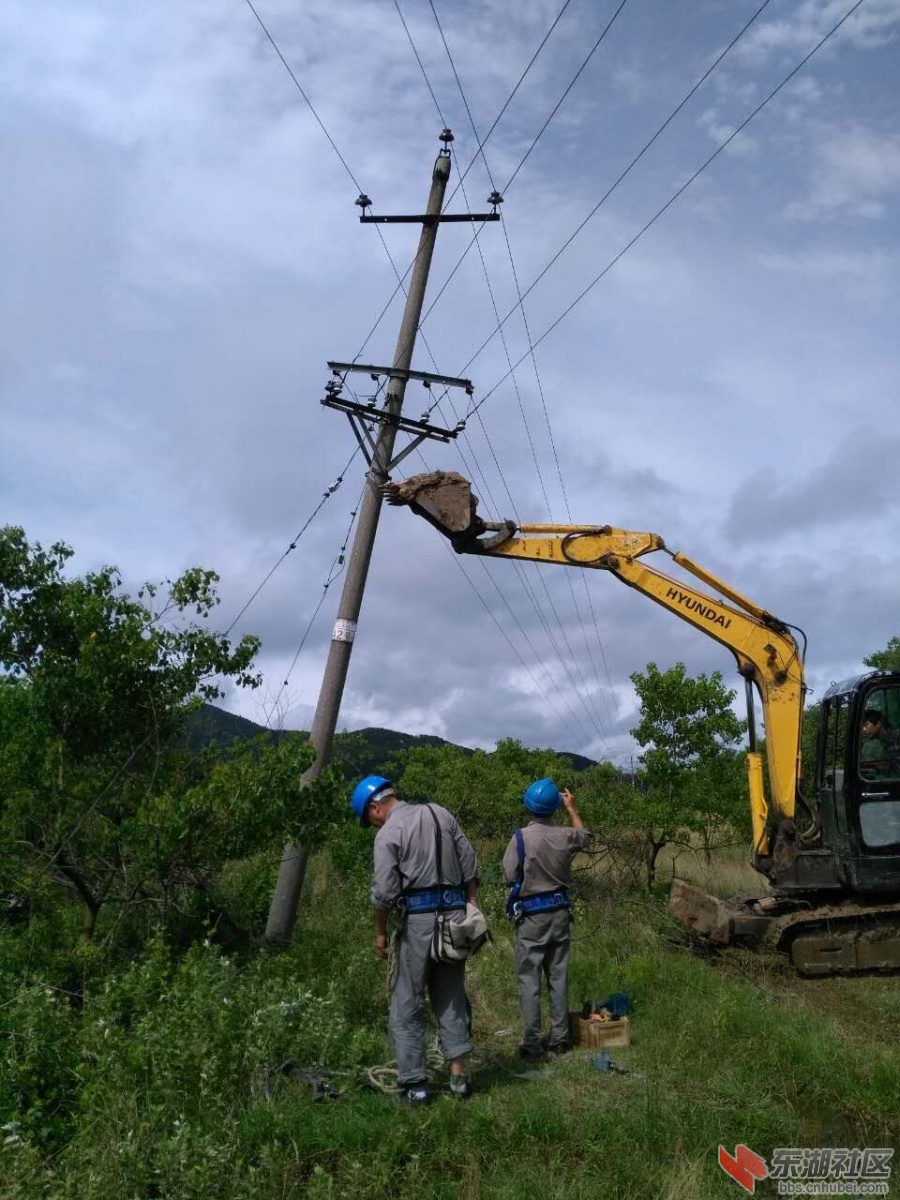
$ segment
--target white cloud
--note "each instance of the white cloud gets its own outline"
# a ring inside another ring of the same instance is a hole
[[[78,567],[117,561],[131,580],[163,576],[200,561],[220,570],[226,625],[297,532],[354,447],[344,418],[319,406],[328,358],[352,359],[395,285],[375,230],[356,223],[355,188],[244,4],[197,0],[129,8],[111,0],[48,0],[38,21],[24,0],[12,0],[0,13],[3,37],[13,49],[0,74],[0,152],[7,169],[0,199],[0,365],[3,508],[39,539],[72,541]],[[839,41],[751,127],[753,154],[723,155],[538,348],[543,401],[528,359],[517,373],[527,432],[510,382],[493,394],[456,448],[428,445],[425,460],[473,474],[485,515],[567,520],[558,473],[564,475],[572,520],[655,530],[747,591],[815,628],[822,672],[870,651],[896,631],[889,571],[865,581],[873,624],[831,637],[823,613],[848,613],[856,579],[818,570],[845,518],[834,503],[798,534],[778,525],[765,501],[766,554],[752,536],[754,498],[744,527],[726,536],[723,525],[738,484],[771,468],[775,499],[799,509],[821,467],[859,424],[861,399],[876,407],[885,440],[896,435],[895,227],[882,219],[874,249],[858,216],[889,204],[896,190],[896,139],[880,135],[897,100],[888,4],[867,0],[868,33]],[[464,565],[531,670],[524,669],[434,531],[407,514],[383,516],[340,724],[406,725],[476,745],[508,735],[590,753],[626,754],[635,698],[627,677],[649,660],[729,671],[728,654],[604,575],[529,570],[529,593],[510,563]],[[627,7],[508,194],[504,214],[521,287],[527,286],[737,28],[733,5],[685,6],[654,1]],[[439,122],[393,7],[350,0],[265,0],[260,9],[355,174],[381,213],[417,211],[426,193]],[[526,301],[532,337],[548,327],[708,154],[710,145],[757,103],[832,8],[778,1],[758,58],[737,58],[669,128]],[[480,131],[487,129],[558,11],[556,0],[443,0],[438,7]],[[358,463],[239,624],[263,636],[262,666],[276,695],[314,608],[362,484]],[[606,20],[591,0],[575,0],[487,145],[494,175],[507,179]],[[440,372],[458,372],[496,324],[478,253],[470,253],[424,328]],[[457,135],[455,173],[474,151],[472,136],[427,3],[401,0],[430,77]],[[309,723],[334,617],[337,587],[331,589],[287,688],[288,723]],[[487,226],[480,240],[501,314],[517,300],[502,226]],[[440,229],[429,304],[469,239],[466,226]],[[467,369],[481,398],[508,366],[498,337]],[[390,360],[400,307],[396,301],[364,350],[367,361]],[[415,227],[385,226],[385,241],[404,267],[414,252]],[[833,218],[813,225],[776,219],[788,198]],[[805,590],[792,573],[799,538],[815,547]],[[877,557],[887,535],[858,521],[859,552]],[[518,314],[505,327],[513,360],[529,348]],[[465,182],[479,208],[489,187],[481,164]],[[259,720],[258,696],[228,700]],[[423,342],[414,365],[433,369]],[[550,412],[558,472],[542,406]]]
[[[789,6],[789,15],[761,21],[751,29],[741,43],[739,54],[753,63],[768,58],[808,52],[848,10],[847,0],[802,0]],[[867,0],[835,35],[833,53],[839,42],[848,42],[858,49],[877,49],[895,39],[900,25],[900,2],[896,0]]]
[[[813,162],[807,196],[791,201],[785,208],[786,217],[801,220],[835,219],[842,216],[873,220],[885,215],[889,200],[900,191],[900,135],[883,134],[871,129],[856,126],[823,131],[813,150]]]

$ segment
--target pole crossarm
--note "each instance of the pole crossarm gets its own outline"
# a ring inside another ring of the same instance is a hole
[[[427,215],[361,215],[359,219],[360,223],[418,223],[428,227],[435,226],[439,223],[500,221],[500,215],[497,211],[489,213],[455,214],[444,214],[439,216]]]
[[[461,387],[471,396],[474,392],[474,385],[470,379],[446,376],[432,373],[398,368],[394,366],[388,366],[330,361],[326,364],[335,376],[342,376],[349,372],[359,372],[368,374],[374,381],[383,376],[396,379],[421,381],[428,388],[433,384],[449,387]]]

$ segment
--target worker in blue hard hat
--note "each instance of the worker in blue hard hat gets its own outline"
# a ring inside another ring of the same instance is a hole
[[[523,1027],[519,1056],[526,1059],[540,1059],[543,1049],[541,1010],[542,976],[546,976],[550,999],[551,1025],[547,1045],[551,1053],[563,1053],[570,1048],[568,985],[571,909],[569,893],[572,857],[587,847],[592,837],[577,810],[574,796],[566,789],[560,790],[552,779],[546,778],[534,782],[524,792],[523,803],[532,818],[524,828],[515,830],[501,862],[504,876],[511,889],[506,913],[516,924],[515,965]],[[558,825],[553,818],[560,806],[564,807],[571,826]]]
[[[471,845],[451,813],[438,804],[409,804],[400,799],[390,780],[372,774],[355,786],[350,806],[362,825],[375,827],[374,866],[371,900],[375,910],[375,948],[380,957],[389,957],[388,920],[393,913],[398,916],[391,947],[392,962],[389,1031],[398,1065],[398,1082],[408,1103],[415,1105],[428,1102],[425,1044],[424,998],[427,990],[438,1023],[441,1050],[449,1065],[451,1095],[464,1100],[471,1093],[464,1062],[472,1049],[465,984],[465,962],[437,962],[430,960],[437,915],[446,912],[453,921],[466,919],[466,903],[475,903],[478,884],[478,860]]]

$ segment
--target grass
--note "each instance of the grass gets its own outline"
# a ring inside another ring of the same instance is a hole
[[[766,1157],[776,1145],[896,1145],[900,1137],[900,979],[798,980],[776,959],[731,952],[711,960],[698,959],[682,944],[659,903],[638,895],[616,897],[584,881],[574,930],[570,987],[573,1005],[611,991],[627,990],[634,1006],[631,1047],[612,1052],[631,1074],[600,1074],[584,1049],[527,1073],[515,1057],[518,1023],[512,964],[512,931],[502,919],[502,888],[486,885],[484,903],[494,918],[495,943],[470,964],[467,983],[475,1014],[475,1098],[463,1105],[441,1095],[424,1111],[407,1111],[391,1098],[358,1088],[356,1068],[388,1060],[384,968],[371,951],[372,927],[363,884],[349,881],[321,863],[310,880],[294,949],[238,963],[203,945],[176,964],[158,946],[127,970],[98,985],[77,1014],[38,990],[0,996],[0,1025],[10,1034],[4,1067],[39,1094],[41,1077],[54,1079],[53,1136],[14,1120],[0,1134],[0,1194],[11,1199],[206,1198],[334,1197],[450,1200],[627,1197],[694,1200],[743,1194],[717,1165],[717,1146],[744,1143]],[[333,1077],[345,1096],[313,1105],[309,1088],[297,1079],[266,1074],[286,1058],[349,1072]],[[725,860],[718,883],[730,886],[740,865]],[[30,1067],[24,1047],[30,1025],[36,1049]]]

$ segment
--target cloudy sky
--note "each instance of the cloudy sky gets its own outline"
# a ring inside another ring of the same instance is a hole
[[[221,573],[220,626],[229,625],[343,469],[356,446],[345,416],[320,406],[329,359],[390,362],[403,301],[398,295],[370,335],[415,250],[415,226],[360,226],[354,202],[361,187],[380,213],[422,211],[443,120],[455,131],[453,188],[494,121],[563,7],[563,13],[448,208],[481,210],[494,185],[504,191],[503,224],[487,225],[424,322],[414,366],[473,378],[482,405],[456,447],[433,443],[403,464],[404,473],[445,466],[473,477],[484,516],[610,524],[653,530],[809,635],[808,675],[815,695],[900,631],[896,466],[900,453],[898,282],[900,166],[900,0],[867,0],[607,272],[606,267],[849,10],[853,0],[771,0],[608,198],[495,336],[496,326],[758,9],[762,0],[434,0],[328,0],[258,0],[257,10],[319,116],[318,122],[245,1],[7,0],[0,12],[0,242],[0,366],[2,515],[38,541],[68,540],[79,570],[114,561],[134,584],[202,563]],[[624,761],[637,710],[629,675],[650,661],[735,676],[730,654],[605,575],[456,558],[430,526],[392,508],[382,519],[340,722],[342,728],[376,724],[490,747],[502,735]],[[245,716],[308,728],[339,597],[334,583],[287,678],[361,492],[360,456],[235,628],[261,636],[265,688],[226,699]],[[472,238],[468,225],[440,229],[428,297],[435,298]],[[529,349],[601,272],[603,277],[535,349]],[[520,169],[524,156],[582,65],[583,69]],[[426,393],[411,385],[407,410],[418,417]],[[464,105],[435,14],[466,97]]]

